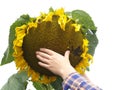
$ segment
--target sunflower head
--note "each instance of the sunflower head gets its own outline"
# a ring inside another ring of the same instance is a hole
[[[32,77],[32,80],[35,81],[39,81],[43,83],[49,83],[56,80],[56,76],[51,72],[48,70],[44,68],[39,66],[38,63],[39,60],[36,57],[35,52],[41,48],[47,48],[55,51],[63,55],[64,55],[64,53],[68,48],[70,51],[70,62],[73,67],[81,74],[85,72],[85,71],[89,66],[92,59],[92,56],[93,52],[88,51],[94,48],[89,44],[93,44],[92,41],[88,36],[93,36],[95,30],[92,31],[90,25],[89,26],[85,24],[85,23],[89,21],[88,19],[86,22],[82,19],[84,14],[86,15],[86,13],[82,11],[77,11],[77,10],[70,13],[65,13],[63,8],[60,8],[60,9],[49,11],[49,13],[43,13],[39,16],[33,19],[32,17],[28,23],[27,21],[27,23],[15,28],[15,38],[13,42],[13,47],[14,51],[13,56],[15,60],[16,66],[20,71],[25,70],[29,71],[28,72],[28,76]],[[71,15],[72,13],[72,17]]]

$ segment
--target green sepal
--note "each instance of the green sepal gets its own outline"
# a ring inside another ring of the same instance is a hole
[[[72,13],[70,12],[65,12],[65,13],[69,18],[72,17]]]
[[[21,71],[23,72],[19,72],[15,74],[14,74],[9,78],[7,82],[0,90],[26,90],[26,89],[28,82],[27,81],[28,77],[26,71]]]
[[[49,84],[43,84],[39,82],[33,82],[33,86],[34,86],[36,90],[53,90],[52,86]]]
[[[62,81],[63,81],[61,77],[57,77],[56,81],[55,81],[51,83],[52,87],[56,90],[62,90]]]
[[[51,6],[49,9],[49,12],[54,12],[54,10]]]
[[[90,68],[88,67],[85,68],[87,69],[85,70],[90,71]]]
[[[11,25],[9,35],[9,39],[8,46],[6,50],[2,59],[1,64],[2,65],[12,62],[14,59],[12,55],[14,51],[13,48],[13,41],[15,38],[15,28],[20,26],[24,24],[27,24],[29,21],[34,20],[30,18],[29,15],[21,15],[23,16],[19,16],[21,17],[19,18]]]

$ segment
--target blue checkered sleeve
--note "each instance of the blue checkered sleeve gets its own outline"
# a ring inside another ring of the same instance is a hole
[[[75,73],[71,73],[63,82],[63,90],[80,90],[80,88],[84,88],[86,90],[103,90],[99,88],[100,87],[94,86],[92,85],[94,84],[89,83],[86,79],[76,72]]]

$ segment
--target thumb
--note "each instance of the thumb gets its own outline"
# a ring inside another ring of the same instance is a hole
[[[67,50],[64,55],[65,57],[65,58],[69,59],[70,52],[71,51]]]

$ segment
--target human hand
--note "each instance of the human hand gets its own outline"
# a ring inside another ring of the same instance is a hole
[[[69,57],[70,51],[66,51],[64,55],[64,56],[60,54],[49,49],[44,48],[40,48],[40,49],[41,50],[36,52],[36,57],[41,61],[37,63],[39,64],[39,65],[49,70],[55,74],[61,76],[64,80],[70,73],[75,72],[77,72],[75,70],[71,65],[69,61]]]

